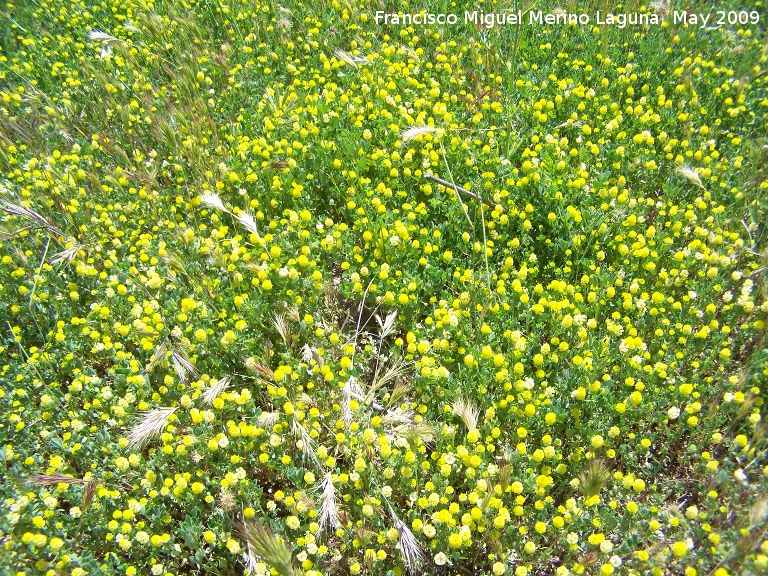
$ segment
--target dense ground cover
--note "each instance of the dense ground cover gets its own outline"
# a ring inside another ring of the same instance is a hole
[[[671,10],[695,10],[695,5],[631,2],[611,10],[658,16],[667,23],[647,26],[543,25],[486,28],[463,23],[463,10],[555,10],[554,5],[432,4],[429,12],[461,14],[457,26],[380,26],[375,11],[396,12],[388,2],[147,1],[6,3],[0,16],[0,384],[0,503],[0,565],[3,573],[75,574],[308,574],[760,574],[768,568],[768,464],[765,413],[768,367],[765,344],[768,184],[766,9],[763,2],[738,3],[760,22],[702,27],[672,22]],[[474,192],[472,197],[424,178],[429,173]],[[607,11],[607,4],[571,5],[569,13]]]

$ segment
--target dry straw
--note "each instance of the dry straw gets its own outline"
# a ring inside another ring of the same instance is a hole
[[[676,170],[677,173],[685,178],[695,185],[705,190],[703,183],[699,174],[695,169],[684,165],[680,165]]]
[[[173,407],[163,407],[144,413],[139,420],[128,433],[128,438],[130,445],[133,449],[139,449],[145,446],[152,438],[163,430],[167,424],[170,417],[175,412],[177,408]]]
[[[397,516],[389,503],[387,503],[389,511],[399,535],[399,542],[400,552],[404,563],[409,573],[414,574],[424,560],[425,555],[417,539],[406,525]]]
[[[216,398],[228,387],[231,381],[231,377],[224,377],[212,383],[208,388],[201,396],[204,402],[211,405]]]
[[[477,425],[479,414],[479,410],[469,401],[462,397],[456,399],[453,405],[453,412],[460,417],[466,426],[468,431],[471,431],[477,429]]]
[[[279,576],[296,576],[292,563],[292,553],[284,541],[273,533],[271,529],[257,521],[251,520],[242,523],[237,526],[238,533],[247,544],[249,548],[249,552],[269,565]]]
[[[318,523],[319,527],[318,532],[322,532],[327,525],[334,529],[339,528],[339,511],[336,499],[336,495],[335,486],[333,485],[331,472],[327,472],[319,486],[322,491],[320,513]]]

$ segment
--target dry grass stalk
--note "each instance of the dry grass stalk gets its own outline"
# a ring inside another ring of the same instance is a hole
[[[399,545],[402,558],[407,570],[410,574],[414,574],[425,558],[425,554],[418,542],[416,538],[410,530],[397,516],[391,506],[387,502],[389,511],[399,535]]]
[[[421,126],[415,126],[408,129],[401,134],[401,139],[405,142],[409,141],[421,135],[435,132],[437,129],[434,127],[423,125]]]
[[[468,431],[477,430],[477,423],[479,415],[479,410],[469,401],[462,397],[457,398],[452,407],[455,414],[459,416],[466,426]]]
[[[98,478],[92,478],[86,485],[85,489],[83,493],[82,502],[82,509],[83,511],[87,510],[91,503],[95,495],[98,484]]]
[[[259,558],[265,562],[281,576],[296,576],[292,563],[292,553],[284,541],[273,533],[271,529],[257,521],[245,521],[237,526],[237,531],[255,557]]]
[[[185,356],[178,352],[174,351],[172,354],[172,363],[177,374],[182,382],[187,382],[190,375],[195,379],[199,376],[199,372],[195,367]]]
[[[339,528],[339,510],[337,505],[335,488],[332,481],[332,476],[331,472],[327,472],[319,487],[322,491],[321,500],[320,514],[318,522],[319,526],[318,532],[322,532],[327,524],[333,529]]]
[[[60,483],[71,484],[85,483],[85,480],[73,477],[65,474],[57,473],[51,473],[53,474],[48,474],[32,476],[26,478],[25,481],[32,484],[41,485],[55,485]]]
[[[224,377],[212,383],[208,388],[201,396],[204,402],[211,405],[216,398],[228,387],[231,381],[231,377]]]
[[[146,445],[151,439],[165,428],[171,415],[178,409],[174,407],[162,407],[145,413],[129,432],[128,437],[132,449],[139,449]]]
[[[705,190],[703,183],[699,174],[695,169],[684,165],[682,165],[677,168],[676,172],[688,180],[695,185]]]

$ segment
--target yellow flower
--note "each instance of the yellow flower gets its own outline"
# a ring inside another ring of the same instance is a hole
[[[676,541],[671,548],[673,553],[676,557],[681,558],[686,555],[688,551],[688,547],[686,543],[682,541]]]

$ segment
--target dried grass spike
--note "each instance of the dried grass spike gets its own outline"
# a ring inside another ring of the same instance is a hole
[[[582,471],[578,476],[579,482],[579,487],[584,497],[588,499],[598,494],[607,484],[611,478],[610,470],[605,462],[598,458],[594,458],[589,460],[586,470]]]
[[[95,30],[90,30],[86,35],[88,40],[95,42],[119,43],[123,41],[103,31]]]
[[[332,481],[332,476],[331,472],[327,472],[318,488],[322,490],[321,500],[320,515],[318,522],[319,526],[318,532],[322,532],[327,524],[333,529],[339,528],[339,510],[337,505],[335,488]]]
[[[304,426],[294,418],[292,424],[292,431],[297,441],[297,446],[302,450],[302,454],[305,462],[311,462],[319,471],[320,467],[320,463],[315,453],[316,443]]]
[[[406,373],[411,366],[409,362],[400,359],[393,364],[380,376],[375,379],[366,396],[366,403],[370,403],[373,399],[375,394],[380,388],[402,376]]]
[[[240,224],[244,226],[248,231],[257,236],[259,235],[254,218],[249,212],[244,212],[236,216],[236,218]]]
[[[460,417],[466,426],[468,431],[477,430],[477,423],[479,415],[479,410],[469,401],[462,397],[459,397],[453,404],[453,412]]]
[[[91,503],[95,495],[98,484],[98,478],[92,478],[86,485],[83,493],[82,502],[82,509],[83,511],[87,510]]]
[[[133,449],[139,449],[146,445],[151,439],[165,428],[171,415],[178,409],[174,407],[163,407],[144,413],[141,418],[128,433],[128,438],[130,445]]]
[[[6,201],[0,201],[0,209],[12,215],[29,218],[36,221],[44,228],[50,232],[59,235],[61,234],[59,230],[48,222],[42,215],[27,207],[20,204],[16,204]]]
[[[215,194],[211,193],[201,195],[201,201],[205,204],[209,206],[228,213],[229,211],[225,206],[219,196]]]
[[[165,341],[158,345],[149,362],[144,369],[144,373],[148,373],[165,357],[167,350],[167,345]]]
[[[393,330],[395,321],[397,317],[397,312],[392,312],[386,316],[383,322],[380,316],[376,315],[376,319],[380,326],[381,330],[381,339],[386,338]]]
[[[677,168],[676,172],[700,188],[705,189],[703,183],[699,174],[695,169],[684,165],[682,165]]]
[[[429,126],[422,125],[420,126],[415,126],[408,129],[401,134],[401,139],[405,142],[409,141],[421,135],[436,132],[437,128]]]
[[[281,314],[275,313],[273,322],[276,329],[287,347],[291,348],[292,339],[292,335],[290,327],[286,320],[285,316]]]
[[[759,498],[753,505],[750,510],[750,529],[752,528],[761,526],[764,521],[768,518],[768,499],[764,498]]]
[[[362,65],[370,64],[370,60],[366,57],[354,56],[339,48],[334,49],[334,55],[340,60],[351,66],[356,68]]]
[[[51,473],[53,474],[48,474],[32,476],[26,478],[25,481],[32,484],[41,485],[55,485],[60,483],[73,484],[83,483],[84,480],[60,473]]]
[[[224,377],[211,384],[205,392],[201,396],[204,402],[211,405],[216,398],[228,387],[231,381],[231,377]]]
[[[172,363],[177,374],[182,382],[187,382],[190,375],[194,378],[199,377],[199,372],[189,360],[180,353],[174,351],[172,354]]]
[[[79,252],[81,250],[85,248],[85,245],[75,244],[61,251],[54,255],[51,259],[51,264],[57,264],[65,261],[70,265]]]
[[[397,406],[401,401],[408,393],[411,389],[410,385],[403,382],[399,382],[392,390],[388,399],[388,406]]]
[[[242,539],[246,542],[255,556],[261,559],[269,565],[281,576],[296,576],[292,564],[292,553],[284,541],[273,533],[271,529],[257,521],[245,521],[237,526],[237,530]]]
[[[280,415],[278,412],[263,412],[258,416],[259,426],[266,428],[271,427],[278,422]]]
[[[399,535],[399,545],[402,558],[408,572],[412,574],[417,570],[426,557],[416,538],[410,530],[397,516],[389,503],[387,503],[392,518]]]

